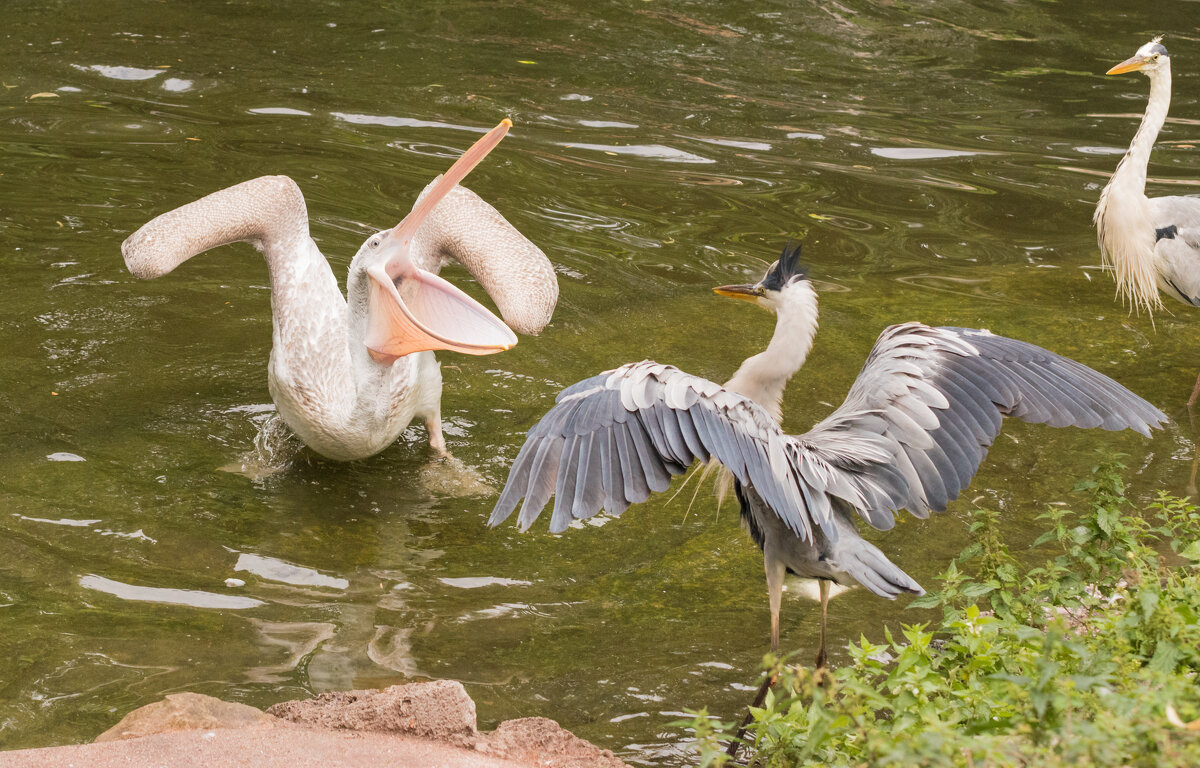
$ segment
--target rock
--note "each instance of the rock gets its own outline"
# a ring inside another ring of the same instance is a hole
[[[277,703],[266,711],[279,718],[308,726],[365,731],[375,731],[407,734],[463,746],[474,745],[477,734],[475,705],[459,681],[438,680],[429,682],[393,686],[382,690],[367,690],[323,693],[312,699]]]
[[[576,736],[551,719],[539,717],[528,717],[504,722],[477,745],[478,750],[490,755],[515,762],[552,768],[628,768],[626,763],[617,758],[611,751],[602,749]]]
[[[130,712],[114,726],[96,738],[95,743],[137,738],[148,735],[174,731],[241,727],[272,724],[277,722],[276,718],[248,705],[227,702],[205,695],[185,692],[167,695],[164,700],[138,708]]]

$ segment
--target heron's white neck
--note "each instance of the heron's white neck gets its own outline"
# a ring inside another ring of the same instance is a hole
[[[777,321],[775,331],[766,350],[745,360],[734,375],[725,385],[727,389],[745,395],[763,407],[778,422],[781,418],[781,401],[787,382],[803,365],[811,349],[818,326],[818,307],[817,294],[808,280],[801,280],[785,287],[776,308]]]
[[[1105,263],[1114,268],[1118,293],[1136,309],[1146,309],[1149,314],[1162,307],[1158,289],[1158,271],[1154,253],[1155,229],[1145,191],[1148,164],[1151,151],[1169,110],[1171,90],[1171,77],[1169,65],[1150,73],[1151,89],[1146,111],[1129,148],[1101,194],[1094,217],[1100,249]]]

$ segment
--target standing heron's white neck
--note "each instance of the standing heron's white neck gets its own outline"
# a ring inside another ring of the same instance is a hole
[[[1133,309],[1145,308],[1148,313],[1163,308],[1158,288],[1158,272],[1154,249],[1156,231],[1145,189],[1150,154],[1159,132],[1163,126],[1170,106],[1171,80],[1169,61],[1161,67],[1148,73],[1151,85],[1147,108],[1129,148],[1101,194],[1094,217],[1099,244],[1104,262],[1115,270],[1118,294],[1129,301]]]
[[[766,350],[745,360],[734,375],[725,385],[727,389],[749,397],[765,409],[778,423],[781,419],[781,400],[788,381],[803,365],[811,349],[818,326],[818,306],[817,295],[809,280],[796,280],[782,289],[772,307],[777,317],[775,330]]]

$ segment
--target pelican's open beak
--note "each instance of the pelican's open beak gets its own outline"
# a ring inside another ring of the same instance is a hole
[[[1151,60],[1150,57],[1136,55],[1113,67],[1106,72],[1106,75],[1115,75],[1143,69]]]
[[[517,337],[505,323],[485,307],[449,282],[419,267],[412,261],[409,250],[412,238],[432,210],[504,137],[512,123],[506,118],[465,152],[400,224],[386,233],[372,264],[366,270],[371,280],[368,304],[368,326],[365,342],[374,360],[387,364],[405,355],[426,350],[450,350],[466,354],[483,355],[507,350],[517,343]]]
[[[756,302],[758,298],[762,295],[762,291],[759,285],[750,285],[729,285],[717,287],[713,289],[714,293],[722,296]]]

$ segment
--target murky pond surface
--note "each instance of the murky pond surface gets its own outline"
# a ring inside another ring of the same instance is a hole
[[[1135,129],[1148,87],[1143,77],[1100,74],[1163,29],[1176,64],[1173,115],[1153,157],[1151,194],[1200,191],[1200,54],[1195,3],[1111,4],[1018,0],[1004,4],[824,2],[451,3],[10,3],[5,6],[0,103],[0,431],[0,747],[88,741],[130,709],[184,689],[262,705],[319,692],[444,676],[466,681],[485,727],[514,716],[547,715],[637,764],[682,765],[678,712],[704,706],[731,719],[746,702],[769,631],[760,557],[728,504],[663,498],[561,536],[483,527],[495,493],[462,496],[453,469],[434,465],[420,426],[373,460],[337,465],[301,451],[283,472],[259,480],[221,469],[254,461],[255,442],[272,411],[265,381],[271,318],[264,262],[245,244],[204,255],[157,282],[138,282],[123,269],[119,243],[153,215],[254,175],[290,174],[304,189],[316,238],[339,278],[366,234],[398,222],[420,189],[486,128],[511,115],[517,128],[467,182],[545,250],[557,267],[563,296],[551,327],[501,356],[444,356],[446,436],[457,459],[498,489],[527,429],[564,385],[623,362],[650,357],[722,381],[771,335],[769,315],[713,296],[711,286],[757,277],[789,237],[801,237],[822,297],[822,334],[785,400],[785,422],[799,432],[839,403],[881,328],[899,320],[986,327],[1067,353],[1118,379],[1180,420],[1154,439],[1010,424],[965,497],[936,519],[904,522],[877,540],[926,586],[967,541],[963,517],[973,500],[1004,510],[1007,540],[1021,550],[1038,534],[1033,518],[1089,471],[1099,448],[1127,452],[1133,493],[1187,490],[1192,436],[1181,407],[1195,380],[1198,315],[1180,310],[1151,323],[1122,311],[1099,261],[1089,217],[1100,189]],[[830,607],[837,645],[921,615],[854,589]],[[784,645],[807,650],[816,642],[816,606],[793,595],[784,606]],[[461,267],[443,275],[482,297]]]

